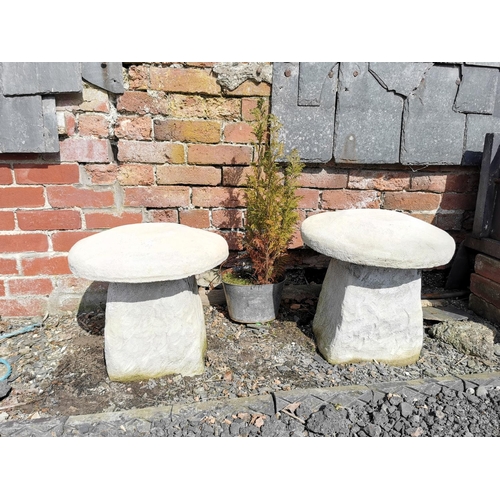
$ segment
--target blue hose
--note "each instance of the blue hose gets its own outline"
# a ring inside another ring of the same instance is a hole
[[[7,373],[1,377],[0,376],[0,381],[3,381],[7,379],[11,374],[12,370],[11,366],[5,359],[1,358],[0,359],[0,364],[4,364],[7,368]]]
[[[0,336],[0,340],[15,336],[21,334],[29,332],[42,325],[42,323],[37,323],[22,328],[10,333],[6,334]],[[4,381],[11,375],[12,371],[11,366],[6,359],[0,358],[0,364],[7,366],[7,373],[0,377],[0,381]]]

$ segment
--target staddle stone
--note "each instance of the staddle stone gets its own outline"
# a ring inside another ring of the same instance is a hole
[[[306,219],[302,224],[301,231],[304,242],[313,249],[332,258],[323,283],[313,324],[313,330],[319,351],[332,364],[375,360],[394,365],[408,365],[418,360],[423,341],[423,317],[421,303],[421,270],[445,264],[452,259],[455,249],[455,243],[452,237],[440,229],[403,213],[374,209],[357,209],[317,214]]]
[[[206,334],[202,303],[198,291],[195,276],[215,267],[225,260],[229,254],[227,242],[222,236],[206,231],[172,223],[146,223],[121,226],[95,234],[76,243],[69,252],[69,263],[73,274],[90,279],[110,282],[106,305],[105,328],[105,355],[108,374],[112,381],[127,381],[154,378],[172,374],[191,376],[204,372],[204,357],[206,349]]]

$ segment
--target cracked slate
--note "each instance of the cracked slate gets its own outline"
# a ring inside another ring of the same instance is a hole
[[[383,88],[377,80],[368,70],[368,63],[340,63],[337,111],[335,117],[334,158],[337,163],[367,163],[371,164],[386,163],[398,163],[401,132],[401,119],[403,111],[403,98]]]
[[[401,163],[414,165],[427,164],[443,164],[460,165],[462,158],[462,152],[464,137],[466,115],[452,111],[459,81],[459,69],[455,67],[449,67],[433,66],[427,73],[425,78],[417,90],[406,99],[403,117],[403,130],[401,148]]]
[[[416,63],[394,62],[369,62],[369,70],[382,86],[388,90],[407,97],[412,92],[416,90],[420,84],[426,73],[433,65],[433,63]]]

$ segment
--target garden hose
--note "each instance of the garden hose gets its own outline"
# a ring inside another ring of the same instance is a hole
[[[40,323],[36,323],[19,329],[13,332],[8,333],[0,336],[0,340],[15,336],[21,334],[26,333],[33,330],[38,327],[42,326],[43,321]],[[0,364],[7,366],[7,373],[0,377],[0,381],[6,380],[11,375],[12,371],[11,366],[6,359],[0,358]]]

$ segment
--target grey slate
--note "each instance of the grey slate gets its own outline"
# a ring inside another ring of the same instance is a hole
[[[2,62],[2,83],[4,95],[9,96],[62,93],[71,92],[79,92],[82,90],[81,71],[81,63],[75,62]]]
[[[321,94],[325,83],[328,83],[327,80],[330,71],[332,71],[337,63],[333,62],[299,62],[299,81],[298,104],[300,106],[319,106],[321,101]]]
[[[480,165],[485,141],[485,137],[487,133],[500,133],[500,118],[490,115],[483,115],[469,114],[467,115],[466,128],[466,142],[463,160],[463,165]]]
[[[414,165],[429,164],[444,164],[461,165],[466,115],[455,112],[452,108],[457,91],[459,80],[459,68],[452,67],[433,66],[428,72],[418,89],[406,99],[403,117],[403,131],[401,147],[401,163]]]
[[[116,94],[122,94],[124,90],[122,68],[122,62],[84,62],[82,65],[82,77],[87,81],[92,84]]]
[[[284,142],[286,155],[293,149],[297,148],[302,159],[309,162],[327,162],[332,158],[334,121],[338,66],[335,67],[331,79],[329,76],[323,80],[319,105],[311,106],[298,106],[299,80],[299,63],[273,63],[273,78],[271,112],[278,117],[283,126],[279,135],[280,140]],[[287,69],[291,76],[284,76]],[[312,70],[309,66],[308,71]]]
[[[500,73],[499,69],[491,68],[462,66],[462,79],[454,105],[454,110],[465,113],[493,114],[495,104],[498,81]]]
[[[408,96],[412,92],[419,86],[426,72],[433,66],[432,62],[425,63],[397,62],[369,62],[369,70],[382,86],[388,90],[393,91],[404,96]]]
[[[368,63],[340,63],[337,112],[335,119],[334,160],[338,163],[398,163],[401,132],[401,119],[403,108],[403,98],[391,92],[386,91],[368,69]]]
[[[44,112],[41,96],[4,97],[0,93],[0,153],[35,152],[45,152],[45,142],[43,114]]]

